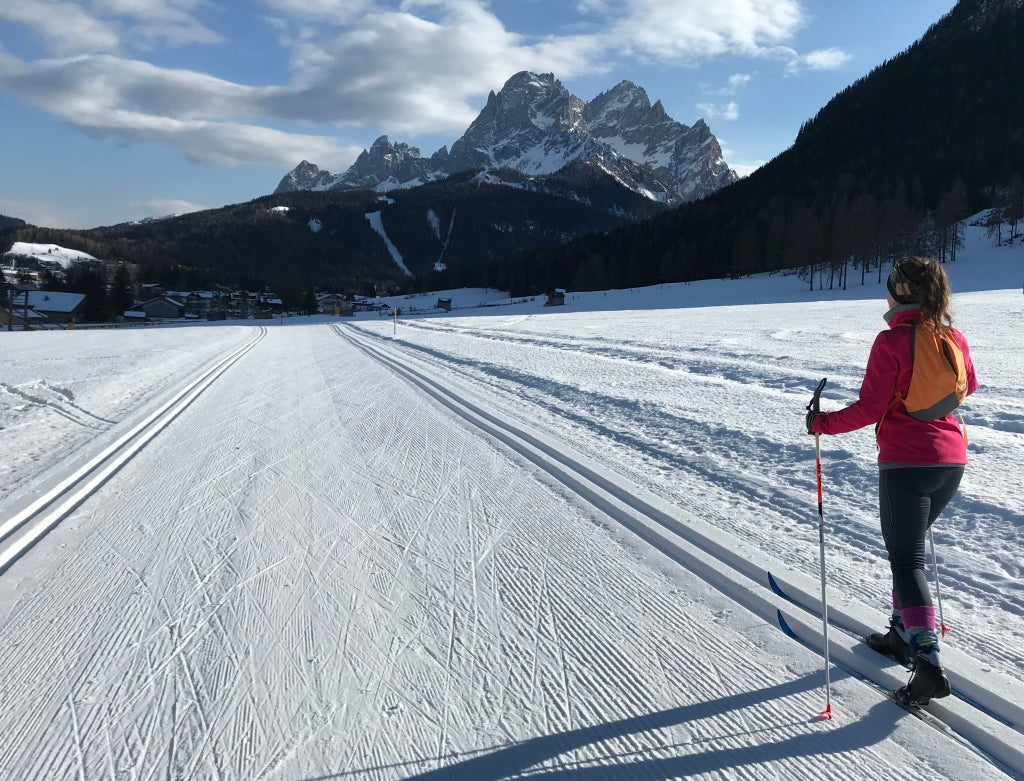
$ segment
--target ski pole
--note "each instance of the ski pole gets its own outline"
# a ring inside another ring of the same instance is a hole
[[[821,569],[821,595],[824,644],[825,677],[826,697],[826,709],[819,714],[824,718],[831,720],[833,716],[830,695],[830,669],[826,584],[826,570],[823,509],[822,474],[820,450],[820,435],[815,433],[815,463],[816,473],[819,540]],[[825,386],[827,378],[823,378],[815,389],[812,399],[806,408],[815,412],[820,412],[820,396]]]
[[[946,635],[949,630],[944,622],[943,615],[941,597],[941,592],[939,582],[938,562],[935,551],[933,531],[930,526],[928,530],[936,592],[936,600],[939,616],[939,624],[942,638]]]

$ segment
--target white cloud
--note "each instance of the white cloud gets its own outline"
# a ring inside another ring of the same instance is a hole
[[[723,156],[727,163],[740,177],[744,177],[748,176],[765,164],[768,160],[757,160],[745,162],[736,162],[732,159],[735,153],[728,140],[719,137],[720,144],[722,149]]]
[[[204,0],[93,0],[98,8],[114,17],[119,18],[125,28],[123,43],[141,48],[161,46],[173,47],[188,44],[210,44],[222,42],[221,36],[207,27],[194,14],[205,4]]]
[[[188,159],[200,164],[229,166],[256,164],[290,168],[303,159],[316,160],[327,166],[353,160],[362,148],[342,145],[334,138],[285,132],[261,126],[228,122],[184,121],[125,112],[118,112],[93,130],[100,133],[115,133],[131,141],[165,144],[179,149]]]
[[[727,87],[725,89],[729,91],[725,94],[733,94],[750,82],[751,78],[750,74],[734,74],[729,78]]]
[[[210,8],[206,0],[92,0],[92,5],[21,0],[0,12],[0,17],[22,22],[47,37],[51,50],[74,56],[26,61],[0,56],[0,87],[94,134],[113,134],[132,141],[171,145],[196,162],[224,164],[255,163],[290,166],[304,158],[333,169],[349,164],[362,148],[333,138],[339,127],[371,127],[392,134],[461,133],[477,115],[484,96],[520,69],[554,73],[562,79],[608,71],[614,60],[629,57],[687,62],[728,53],[800,63],[795,67],[820,68],[841,60],[841,51],[824,49],[802,57],[784,45],[804,21],[798,0],[719,0],[712,6],[701,0],[577,0],[576,11],[589,17],[587,26],[572,25],[573,34],[528,38],[507,28],[484,0],[262,0],[271,15],[264,17],[289,59],[291,75],[287,83],[245,85],[186,68],[167,68],[124,54],[121,49],[221,42],[220,35],[200,22],[199,13]],[[731,101],[700,106],[709,118],[738,119],[739,105]],[[751,78],[739,72],[714,94],[726,97],[737,93]],[[300,122],[328,131],[291,133],[279,127]]]
[[[211,207],[184,200],[178,199],[155,199],[140,203],[131,204],[133,210],[151,217],[160,217],[184,214],[205,210]]]
[[[21,219],[32,225],[48,227],[63,226],[70,223],[65,216],[59,214],[53,210],[52,205],[20,200],[0,198],[0,214]]]
[[[740,177],[744,177],[748,176],[764,165],[768,161],[756,161],[752,163],[729,163],[729,165]]]
[[[268,98],[275,114],[352,125],[376,124],[397,132],[463,131],[479,112],[479,99],[519,70],[554,72],[564,79],[588,70],[596,42],[586,37],[550,38],[530,44],[505,28],[501,21],[477,2],[469,0],[450,0],[429,5],[441,21],[431,21],[406,11],[376,13],[365,16],[357,27],[343,30],[331,36],[297,41],[292,53],[292,66],[297,76],[293,84]],[[420,2],[403,4],[408,9],[425,4]]]
[[[660,58],[691,60],[731,53],[737,53],[755,56],[782,41],[789,39],[805,21],[798,0],[717,0],[712,4],[699,0],[628,0],[624,14],[613,24],[610,38],[619,41],[620,48],[630,53]]]
[[[728,121],[733,121],[739,118],[739,105],[733,101],[723,104],[699,103],[696,107],[698,112],[704,117],[708,119],[722,119]]]
[[[609,0],[578,0],[576,7],[579,12],[605,15],[611,12],[612,8]]]
[[[0,83],[25,102],[39,106],[79,124],[100,125],[106,114],[123,111],[188,119],[201,117],[252,116],[259,110],[258,102],[265,89],[248,87],[193,71],[160,68],[147,62],[100,54],[53,60],[41,60],[18,67],[9,62],[10,67],[0,70]]]
[[[201,5],[198,0],[97,0],[87,9],[83,3],[65,2],[51,2],[47,0],[17,0],[0,8],[0,18],[26,25],[32,30],[47,52],[57,56],[116,51],[124,46],[144,49],[159,46],[176,46],[195,43],[219,43],[223,38],[199,21],[192,12]]]
[[[816,50],[804,55],[802,59],[803,63],[808,69],[817,70],[833,70],[841,67],[851,60],[851,55],[836,48],[827,48],[829,49]]]
[[[352,24],[374,9],[375,3],[371,0],[263,0],[263,4],[287,19],[324,22],[340,25]]]
[[[9,66],[0,71],[0,83],[25,102],[38,105],[94,135],[116,135],[133,142],[165,144],[177,148],[191,160],[204,164],[235,165],[252,163],[289,167],[305,157],[329,165],[350,163],[362,148],[357,145],[346,145],[328,136],[290,133],[254,124],[239,122],[238,118],[256,119],[273,89],[246,87],[190,71],[167,70],[145,63],[101,55],[90,57],[43,61],[17,68]]]
[[[0,4],[0,18],[28,26],[49,51],[61,56],[89,52],[114,50],[119,45],[119,37],[115,27],[88,14],[76,3],[54,3],[35,0],[16,0]]]
[[[752,78],[749,74],[743,74],[737,73],[729,77],[725,86],[719,87],[714,87],[710,85],[706,85],[702,88],[705,94],[721,96],[731,96],[736,95],[739,91],[748,85]]]
[[[779,57],[787,61],[785,71],[786,75],[791,76],[810,70],[835,70],[842,67],[851,60],[851,55],[837,48],[828,48],[814,51],[801,55],[791,50]]]

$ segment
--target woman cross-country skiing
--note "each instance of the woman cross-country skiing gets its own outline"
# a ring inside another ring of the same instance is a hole
[[[949,281],[941,264],[928,258],[910,257],[896,263],[887,281],[889,310],[884,317],[890,328],[877,334],[869,356],[858,400],[843,410],[827,413],[808,411],[806,425],[809,434],[843,434],[875,423],[879,455],[879,500],[881,528],[892,572],[892,612],[888,631],[866,637],[868,645],[902,663],[914,665],[910,682],[896,692],[897,699],[907,705],[926,705],[931,699],[947,696],[951,690],[940,660],[935,611],[925,574],[925,542],[929,528],[958,489],[967,461],[965,433],[953,412],[933,420],[922,420],[910,415],[901,400],[907,397],[912,375],[914,328],[896,326],[914,323],[940,334],[948,334],[962,351],[967,395],[976,391],[977,382],[965,337],[951,325]]]

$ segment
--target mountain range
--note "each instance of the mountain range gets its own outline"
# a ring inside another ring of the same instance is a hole
[[[416,187],[470,170],[486,172],[509,168],[531,177],[544,178],[580,161],[604,172],[628,189],[669,207],[704,197],[739,179],[723,160],[720,144],[701,118],[691,128],[669,117],[660,101],[652,105],[645,89],[625,80],[587,103],[571,93],[552,75],[523,71],[512,76],[498,93],[491,92],[482,111],[450,149],[443,147],[426,159],[416,147],[381,136],[342,174],[336,175],[304,160],[283,178],[274,192],[278,194],[300,190],[328,190],[371,189],[379,192]]]
[[[587,104],[567,93],[552,76],[519,73],[494,95],[458,142],[424,160],[414,148],[381,139],[339,178],[306,162],[286,177],[277,193],[242,203],[156,221],[74,232],[0,222],[0,240],[58,244],[137,268],[138,278],[178,290],[220,283],[260,290],[267,285],[287,299],[310,289],[387,293],[489,286],[522,296],[561,287],[576,290],[604,289],[796,269],[819,284],[845,284],[876,277],[900,254],[924,254],[955,261],[964,218],[992,208],[1014,227],[1024,221],[1024,63],[1024,0],[961,0],[918,41],[842,91],[804,124],[792,146],[750,175],[698,198],[702,182],[713,187],[736,177],[723,165],[717,143],[701,121],[689,129],[671,120],[636,87],[625,81]]]
[[[961,0],[909,48],[841,91],[804,124],[792,146],[737,183],[644,221],[530,253],[495,281],[518,292],[544,286],[549,280],[581,290],[800,269],[811,285],[863,284],[867,278],[881,279],[885,268],[901,255],[927,255],[945,262],[955,261],[966,217],[990,209],[1013,230],[1024,218],[1024,73],[1024,0]]]

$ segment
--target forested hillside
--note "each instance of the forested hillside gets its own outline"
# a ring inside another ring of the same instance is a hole
[[[370,190],[280,193],[241,204],[168,218],[80,231],[25,226],[11,230],[4,250],[14,242],[52,243],[86,252],[109,263],[135,266],[139,281],[158,282],[173,290],[224,284],[259,290],[269,286],[286,296],[314,288],[344,292],[401,292],[419,284],[396,264],[383,238],[374,231],[366,215],[379,212],[386,232],[413,274],[427,274],[440,263],[450,268],[479,265],[517,252],[562,244],[578,236],[626,224],[664,210],[664,206],[620,186],[612,177],[583,163],[547,177],[528,177],[516,171],[495,171],[482,180],[473,170],[440,182],[383,196]]]
[[[915,45],[841,92],[802,128],[793,146],[747,178],[715,194],[642,223],[538,253],[525,254],[480,274],[480,278],[520,293],[553,285],[584,289],[719,277],[825,264],[841,275],[853,268],[865,273],[896,253],[919,252],[953,258],[958,240],[957,221],[988,207],[999,207],[1011,221],[1022,211],[1024,159],[1024,5],[1017,0],[963,0]]]

